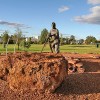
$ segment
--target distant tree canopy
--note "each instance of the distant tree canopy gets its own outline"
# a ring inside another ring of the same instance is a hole
[[[84,43],[84,39],[79,39],[78,42],[78,44],[83,44]]]
[[[10,40],[9,38],[9,44],[14,44],[13,35],[9,36]]]
[[[9,33],[10,32],[6,31],[2,34],[1,38],[2,36],[3,45],[4,49],[6,46],[7,41],[8,43],[9,35],[8,36]]]
[[[71,44],[75,44],[76,40],[74,35],[71,35],[69,39],[70,43]]]
[[[17,29],[16,32],[13,37],[14,42],[17,43],[18,47],[18,51],[19,49],[19,47],[21,42],[23,38],[23,35],[21,30],[19,29]]]
[[[85,42],[86,44],[90,44],[93,43],[91,44],[96,43],[97,39],[93,36],[87,36]]]
[[[25,36],[23,35],[21,30],[20,29],[16,29],[16,32],[12,35],[8,35],[10,34],[9,31],[5,30],[4,33],[3,31],[0,37],[0,44],[3,44],[4,49],[5,48],[8,41],[9,39],[9,44],[15,44],[16,43],[18,47],[18,49],[19,51],[20,43],[23,44],[25,43],[21,41],[24,41],[25,40]],[[65,34],[60,34],[60,45],[71,44],[84,44],[82,43],[91,44],[100,43],[100,40],[98,40],[93,36],[87,36],[85,40],[83,39],[79,39],[78,41],[74,35],[69,36],[63,35]],[[42,35],[38,36],[38,39],[33,37],[27,37],[27,39],[28,43],[25,44],[29,44],[29,45],[33,43],[37,44],[41,43],[42,45],[45,41],[49,32],[48,31],[45,27],[41,32],[41,34]]]
[[[66,44],[66,39],[67,38],[63,37],[62,33],[60,36],[60,45],[62,45]]]
[[[30,48],[31,44],[32,43],[28,40],[27,42],[25,39],[20,42],[20,46],[24,48],[24,51],[26,47],[27,49]]]
[[[66,44],[70,44],[70,41],[68,40],[70,40],[67,36],[66,39]]]
[[[96,43],[100,43],[100,40],[97,40]]]
[[[46,39],[48,34],[48,30],[46,28],[41,31],[40,42],[41,43],[43,44],[45,42],[45,38]]]
[[[63,35],[61,33],[60,38],[60,45],[64,44],[63,43]]]
[[[32,40],[30,36],[27,41],[31,44],[32,42]]]

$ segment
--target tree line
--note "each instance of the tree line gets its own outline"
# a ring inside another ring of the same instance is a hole
[[[45,27],[41,32],[41,34],[37,40],[33,41],[32,42],[32,37],[30,37],[26,38],[25,35],[23,35],[22,31],[19,29],[17,29],[15,33],[13,35],[9,35],[9,32],[7,31],[3,32],[0,37],[2,41],[0,41],[3,45],[4,49],[5,48],[7,43],[12,44],[17,44],[18,48],[19,51],[19,47],[29,48],[30,47],[32,43],[38,44],[42,44],[46,42],[45,41],[49,32],[48,31]],[[66,36],[65,38],[62,33],[61,35],[60,33],[60,45],[69,44],[94,44],[100,42],[100,41],[99,41],[93,36],[87,36],[86,39],[80,39],[78,41],[74,35],[72,35],[69,37]]]
[[[17,29],[15,33],[13,35],[9,35],[9,31],[5,30],[5,33],[4,31],[2,35],[1,33],[0,39],[1,39],[0,43],[3,44],[3,48],[6,48],[7,44],[13,44],[17,45],[18,51],[19,49],[19,47],[28,48],[31,46],[31,41],[29,37],[27,41],[26,40],[26,39],[24,35],[23,35],[21,30],[19,29]]]
[[[98,41],[94,36],[87,36],[86,39],[79,39],[78,41],[74,35],[72,35],[69,37],[66,36],[65,38],[62,33],[61,35],[60,33],[60,43],[61,45],[66,44],[94,44],[99,42],[100,43],[99,39]],[[43,29],[41,32],[40,39],[40,43],[44,43],[48,33],[49,33],[47,29]]]

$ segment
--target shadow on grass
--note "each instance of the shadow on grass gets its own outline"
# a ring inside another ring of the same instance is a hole
[[[100,93],[100,73],[84,73],[82,74],[70,74],[63,83],[56,91],[57,94],[62,94],[66,95],[75,94],[79,95],[88,94],[96,93]]]
[[[89,48],[93,46],[89,46],[81,45],[73,45],[68,47],[77,47],[81,48],[85,47],[89,47]]]

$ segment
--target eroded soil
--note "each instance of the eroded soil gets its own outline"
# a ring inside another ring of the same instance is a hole
[[[66,58],[70,58],[80,59],[83,64],[84,68],[85,68],[85,72],[83,73],[72,73],[68,74],[64,81],[63,82],[60,86],[61,87],[57,88],[55,92],[53,93],[38,93],[37,91],[33,91],[31,88],[27,88],[29,85],[26,88],[28,89],[23,89],[23,91],[12,91],[14,90],[10,88],[8,83],[6,82],[7,78],[6,76],[0,79],[0,100],[100,100],[100,55],[92,54],[77,54],[61,53],[63,54],[58,55],[58,56],[54,54],[55,58],[55,61],[57,58],[57,60],[61,58],[61,55],[62,55]],[[51,58],[52,58],[51,54],[49,53],[40,54],[34,53],[36,54],[32,55],[38,59],[34,59],[34,62],[41,61],[41,58],[45,59],[45,63],[47,60],[45,58],[45,56],[48,57],[49,62],[53,62]],[[4,59],[6,57],[2,55],[0,56],[0,60]],[[6,67],[12,66],[8,64],[8,66]],[[7,71],[6,69],[6,74],[8,74]],[[8,55],[12,56],[10,55],[14,56],[11,54]],[[31,59],[30,56],[29,58]],[[27,58],[27,60],[26,63],[28,60]],[[43,60],[42,61],[43,63]],[[12,63],[13,65],[13,62]]]

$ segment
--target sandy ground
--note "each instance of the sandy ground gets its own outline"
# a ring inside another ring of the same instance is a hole
[[[63,53],[61,54],[65,56],[65,57],[69,57],[80,58],[83,64],[84,64],[85,72],[81,74],[77,73],[69,74],[65,81],[63,83],[55,92],[56,93],[48,94],[38,94],[37,92],[33,92],[30,90],[25,91],[21,92],[15,92],[10,89],[7,83],[8,82],[6,82],[2,80],[0,80],[0,100],[100,100],[100,59],[100,55],[92,54],[75,54]]]

